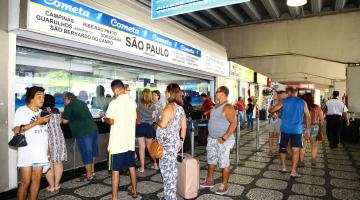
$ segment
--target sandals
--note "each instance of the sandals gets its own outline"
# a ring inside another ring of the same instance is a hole
[[[300,178],[302,176],[300,174],[296,173],[293,174],[292,172],[290,175],[291,178]]]
[[[133,192],[132,190],[129,190],[127,191],[129,196],[130,196],[134,199],[136,199],[140,196],[137,191]]]
[[[315,167],[316,165],[316,160],[315,159],[311,159],[311,165]]]
[[[284,174],[288,172],[287,171],[286,169],[283,169],[279,170],[279,171]]]
[[[141,170],[139,167],[137,171],[138,171],[138,172],[143,174],[145,171],[146,170]]]
[[[60,183],[59,185],[54,187],[54,191],[56,192],[60,190],[61,186]]]
[[[203,188],[213,188],[214,187],[214,183],[212,180],[211,182],[206,180],[206,181],[200,184],[200,187]]]
[[[219,195],[223,195],[227,193],[228,192],[228,188],[226,187],[222,184],[221,185],[215,193]]]
[[[159,167],[158,166],[154,167],[156,166],[151,166],[150,168],[157,171],[158,169],[159,171]]]
[[[51,188],[49,185],[47,188],[46,186],[46,191],[50,193],[56,192],[55,191],[55,187]]]
[[[78,182],[90,182],[95,178],[93,176],[87,177],[88,176],[84,176],[80,177],[80,178]]]

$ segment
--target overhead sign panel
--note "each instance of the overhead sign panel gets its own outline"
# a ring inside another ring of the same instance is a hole
[[[222,6],[240,3],[246,2],[251,0],[152,0],[151,3],[151,15],[152,19],[157,19],[165,17],[177,15],[196,11],[208,9]]]
[[[32,31],[57,37],[110,49],[133,54],[178,65],[219,75],[225,76],[229,75],[228,65],[226,60],[216,58],[200,50],[200,49],[170,38],[164,35],[123,20],[100,11],[78,3],[71,0],[30,0],[27,28]]]

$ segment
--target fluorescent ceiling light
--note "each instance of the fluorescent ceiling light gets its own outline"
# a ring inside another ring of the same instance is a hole
[[[289,6],[296,7],[305,5],[307,2],[307,0],[287,0],[287,5]]]

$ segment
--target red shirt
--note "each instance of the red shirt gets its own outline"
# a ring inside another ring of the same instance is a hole
[[[238,101],[238,103],[237,101],[235,105],[239,111],[244,111],[245,107],[245,105],[243,101]]]
[[[210,111],[213,107],[214,105],[211,99],[210,98],[206,98],[204,102],[203,103],[202,108],[204,113],[207,112],[208,112],[205,116],[207,117],[205,118],[210,118],[210,112],[207,111]]]

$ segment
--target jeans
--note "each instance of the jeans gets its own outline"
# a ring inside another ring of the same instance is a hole
[[[186,123],[187,128],[186,129],[186,135],[184,143],[184,151],[190,150],[191,142],[191,136],[192,122],[192,118],[188,117],[190,118],[187,118]]]
[[[253,129],[253,116],[252,118],[253,114],[254,113],[247,113],[247,128],[252,129]]]
[[[240,124],[241,128],[244,124],[245,120],[244,119],[243,112],[242,111],[238,111],[238,119],[240,122]]]

